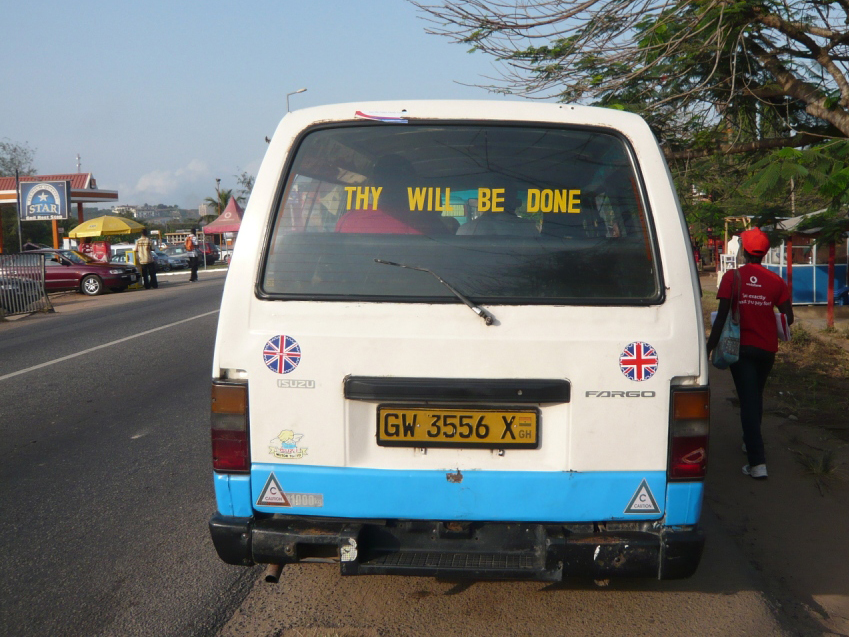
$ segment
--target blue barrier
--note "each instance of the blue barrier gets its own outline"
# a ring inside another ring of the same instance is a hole
[[[793,282],[793,304],[827,304],[828,277],[828,266],[824,264],[813,265],[809,264],[794,264],[792,268]],[[838,295],[837,291],[847,285],[847,265],[838,263],[835,267],[834,287],[836,300]],[[786,266],[764,265],[765,268],[779,275],[786,281]]]

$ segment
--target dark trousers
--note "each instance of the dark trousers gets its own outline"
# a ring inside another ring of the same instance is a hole
[[[199,260],[197,256],[191,256],[189,260],[191,271],[190,281],[198,281],[198,276],[197,274],[198,270],[198,264]]]
[[[141,264],[143,283],[145,289],[158,288],[158,284],[156,274],[156,267],[155,263],[149,263],[147,264]]]
[[[742,430],[750,467],[765,463],[765,454],[761,428],[763,409],[763,394],[767,379],[775,360],[775,353],[748,346],[740,347],[740,356],[738,362],[729,366],[731,371],[740,403]]]

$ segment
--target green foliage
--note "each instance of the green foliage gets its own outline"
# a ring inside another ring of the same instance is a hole
[[[4,252],[9,253],[18,251],[21,244],[28,242],[53,246],[52,221],[25,221],[21,222],[22,241],[19,240],[16,210],[15,206],[3,206],[0,210],[2,214]],[[64,235],[60,235],[60,241],[63,236],[67,237],[69,230],[78,225],[77,217],[73,214],[71,219],[58,221],[58,227],[64,229]]]
[[[703,244],[709,233],[716,236],[724,233],[726,217],[754,217],[753,224],[759,226],[771,226],[778,220],[794,216],[794,207],[789,180],[780,181],[769,188],[763,187],[751,176],[767,168],[770,172],[768,179],[772,180],[776,171],[781,175],[781,168],[773,166],[774,161],[764,161],[765,153],[753,153],[746,155],[714,155],[694,160],[672,160],[670,165],[679,194],[679,198],[694,240]],[[804,212],[826,207],[827,201],[818,191],[801,187],[797,178],[795,192],[795,209]],[[771,238],[774,245],[780,242],[783,236],[774,232]],[[743,230],[742,226],[731,224],[729,231]]]
[[[241,205],[250,195],[255,182],[255,177],[244,170],[238,175],[236,175],[237,183],[239,187],[237,200]]]
[[[793,149],[787,148],[771,152],[761,160],[752,165],[752,172],[747,184],[756,196],[763,198],[787,191],[792,185],[802,193],[815,194],[825,211],[807,218],[799,225],[798,230],[818,229],[816,241],[822,243],[839,242],[843,234],[849,230],[845,212],[849,203],[849,141],[842,140],[822,144],[804,149]],[[805,211],[818,209],[814,207]]]
[[[233,195],[233,189],[219,189],[214,197],[208,197],[203,201],[214,209],[216,216],[224,211],[230,199]],[[237,196],[237,202],[239,199]]]
[[[820,185],[824,177],[820,169],[812,164],[813,155],[793,148],[784,148],[771,153],[751,166],[751,175],[745,185],[751,187],[753,195],[760,198],[773,196],[790,191],[791,185],[805,192],[812,192]]]
[[[696,201],[689,206],[686,215],[687,220],[690,227],[691,236],[696,243],[701,244],[705,244],[710,233],[723,227],[723,221],[726,215],[723,208],[710,201]]]

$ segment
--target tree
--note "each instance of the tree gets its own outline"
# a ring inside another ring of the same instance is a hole
[[[255,182],[255,177],[244,170],[240,175],[236,175],[237,183],[239,187],[239,193],[237,200],[241,205],[249,197]]]
[[[5,138],[5,140],[0,140],[0,176],[14,176],[16,170],[22,175],[31,175],[36,173],[36,169],[33,165],[35,151],[29,147],[26,143],[22,144],[15,143]]]
[[[208,197],[203,201],[210,206],[216,211],[215,214],[217,215],[224,211],[232,195],[233,189],[218,189],[215,197]]]
[[[0,176],[15,176],[16,169],[20,175],[29,175],[37,173],[33,163],[35,151],[26,144],[19,144],[3,138],[0,142]],[[21,242],[18,233],[18,225],[13,206],[5,207],[0,205],[0,238],[2,238],[2,250],[16,249]],[[44,224],[37,222],[29,222],[28,230],[33,230],[39,240],[41,237],[41,228]],[[13,212],[3,214],[7,207]]]
[[[796,1],[664,0],[511,1],[507,0],[446,0],[440,5],[427,5],[411,0],[431,23],[428,31],[472,46],[472,50],[490,54],[500,61],[501,76],[491,88],[498,92],[597,104],[639,112],[651,123],[670,159],[691,159],[714,154],[805,146],[824,138],[849,137],[849,81],[844,63],[849,60],[849,0]]]
[[[818,185],[822,179],[822,171],[827,168],[823,160],[817,166],[793,166],[778,158],[808,153],[791,147],[770,152],[756,151],[743,154],[718,154],[696,159],[670,159],[669,164],[675,179],[681,204],[693,231],[706,228],[723,228],[723,217],[755,217],[755,225],[772,225],[774,219],[794,216],[799,212],[821,209],[829,205],[830,197],[821,191]]]

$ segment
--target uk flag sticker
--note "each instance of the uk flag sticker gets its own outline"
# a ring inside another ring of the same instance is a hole
[[[301,356],[301,351],[297,342],[294,338],[284,335],[278,335],[270,339],[266,344],[263,350],[263,358],[266,365],[271,371],[280,374],[286,374],[293,371],[299,364]]]
[[[624,351],[620,354],[619,363],[620,368],[625,377],[633,381],[644,381],[653,377],[657,371],[658,367],[658,358],[656,350],[649,343],[639,342],[633,342],[625,347]]]

